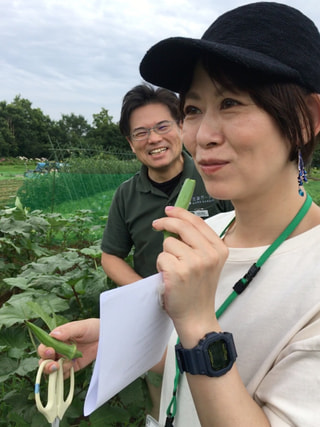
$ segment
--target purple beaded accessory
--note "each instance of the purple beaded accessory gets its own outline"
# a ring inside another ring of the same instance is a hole
[[[307,172],[305,168],[303,158],[301,154],[301,150],[299,148],[298,153],[298,181],[299,189],[298,191],[300,196],[304,196],[305,192],[304,193],[303,183],[309,182],[308,181],[307,176]]]

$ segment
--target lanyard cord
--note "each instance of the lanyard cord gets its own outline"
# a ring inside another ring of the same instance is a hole
[[[246,274],[233,286],[233,290],[216,312],[217,319],[222,315],[235,299],[239,295],[246,289],[249,284],[259,271],[261,267],[276,249],[286,240],[299,224],[305,216],[309,209],[312,203],[311,195],[307,194],[306,200],[294,218],[285,229],[278,237],[263,253],[255,263],[251,266]],[[174,418],[176,414],[177,404],[177,393],[180,377],[181,374],[176,361],[176,372],[174,382],[173,395],[166,412],[167,417],[166,420],[165,427],[169,427],[173,426]],[[220,235],[221,238],[226,232],[235,219],[234,217],[231,222],[227,226]],[[179,342],[179,336],[177,342]]]

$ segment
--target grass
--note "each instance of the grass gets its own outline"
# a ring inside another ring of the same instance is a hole
[[[320,206],[320,170],[318,169],[313,168],[310,172],[308,181],[304,186],[306,190],[311,196],[314,202]]]
[[[25,172],[30,169],[30,170],[34,170],[37,164],[33,163],[25,164],[24,163],[14,164],[8,164],[0,163],[0,180],[12,178],[16,178],[18,177],[23,178]]]
[[[309,193],[315,203],[320,206],[320,182],[314,182],[309,180],[309,182],[308,183],[304,185],[305,190]]]
[[[16,178],[14,179],[21,179],[21,181],[24,177],[23,172],[21,173],[20,171],[14,172],[16,171],[1,171],[0,174],[0,181]]]
[[[114,192],[114,190],[112,190],[98,193],[93,196],[88,197],[84,199],[68,201],[55,206],[54,211],[66,216],[80,210],[89,209],[94,212],[98,215],[102,216],[106,216],[108,214]]]

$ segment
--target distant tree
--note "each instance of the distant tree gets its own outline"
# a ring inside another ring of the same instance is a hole
[[[53,123],[49,117],[44,115],[40,108],[32,109],[32,104],[29,100],[16,96],[13,102],[9,104],[2,102],[0,109],[0,129],[2,142],[0,143],[1,153],[5,154],[3,150],[10,156],[20,155],[28,157],[47,157],[49,153],[48,136],[48,132]]]
[[[60,120],[56,121],[51,130],[50,139],[52,155],[57,160],[62,161],[72,155],[78,155],[83,147],[86,146],[86,136],[90,128],[90,126],[84,116],[72,113],[69,115],[63,114]]]
[[[10,104],[5,101],[0,102],[0,156],[25,156],[29,158],[42,157],[52,158],[61,160],[72,155],[80,155],[90,156],[95,155],[99,152],[124,153],[127,157],[128,153],[132,153],[127,140],[120,133],[118,124],[113,123],[113,118],[109,115],[108,110],[104,108],[97,114],[93,114],[93,122],[92,127],[82,115],[76,115],[72,113],[68,115],[64,114],[59,121],[53,121],[38,108],[32,108],[32,103],[18,94]]]
[[[101,147],[104,151],[113,152],[131,152],[130,147],[125,137],[120,133],[119,126],[113,122],[113,117],[109,115],[108,109],[102,108],[99,114],[93,114],[93,124],[91,129],[87,136],[88,142],[92,144]]]
[[[0,102],[0,156],[14,156],[18,155],[18,147],[14,135],[14,131],[11,120],[7,114],[7,104],[6,101]]]
[[[84,116],[72,113],[68,115],[63,114],[61,119],[56,123],[56,133],[60,138],[59,144],[62,146],[74,147],[78,147],[82,145],[85,141],[86,136],[90,129],[91,128]]]

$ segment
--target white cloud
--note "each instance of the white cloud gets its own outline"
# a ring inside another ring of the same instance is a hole
[[[34,107],[38,107],[53,119],[58,120],[62,114],[82,114],[91,122],[92,114],[100,112],[102,107],[107,108],[114,119],[118,120],[122,97],[126,91],[141,81],[138,68],[141,59],[148,48],[161,39],[173,36],[199,37],[217,16],[225,11],[248,2],[235,0],[174,0],[138,0],[130,2],[126,0],[17,0],[0,0],[0,9],[1,22],[0,31],[0,75],[2,87],[0,100],[12,101],[15,95],[19,95],[30,100]],[[299,8],[309,16],[320,26],[320,13],[317,0],[293,0],[283,2]]]

